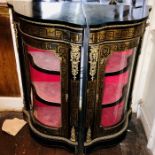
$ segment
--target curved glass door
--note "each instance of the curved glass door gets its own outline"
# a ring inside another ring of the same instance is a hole
[[[62,126],[61,105],[61,75],[60,71],[61,63],[61,59],[56,55],[55,51],[51,51],[38,49],[30,46],[27,46],[27,50],[29,62],[29,68],[31,81],[32,91],[32,98],[33,114],[35,119],[40,123],[49,127],[55,128],[59,128]]]
[[[103,127],[110,127],[115,125],[121,121],[123,117],[127,93],[125,92],[127,92],[130,74],[130,70],[134,53],[135,53],[133,49],[128,49],[130,50],[112,52],[112,54],[108,57],[105,68],[105,74],[103,78],[103,84],[102,101],[101,120],[100,125]]]

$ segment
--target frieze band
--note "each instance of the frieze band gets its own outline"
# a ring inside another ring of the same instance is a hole
[[[30,35],[44,38],[48,38],[57,40],[61,40],[70,42],[75,43],[82,43],[82,28],[75,28],[71,27],[71,29],[73,29],[77,31],[70,30],[65,28],[65,24],[63,28],[58,27],[58,24],[56,27],[54,24],[49,26],[44,25],[40,25],[40,23],[36,22],[38,24],[34,24],[31,20],[31,22],[28,20],[26,21],[21,18],[20,23],[20,27],[22,31]],[[139,23],[133,24],[120,25],[114,26],[116,25],[100,27],[100,28],[94,30],[93,28],[90,29],[91,33],[90,34],[90,38],[89,43],[100,43],[106,41],[112,41],[117,40],[128,39],[136,37],[141,36],[144,30],[146,22],[144,21]]]
[[[138,37],[142,35],[145,27],[145,22],[141,22],[143,23],[137,23],[137,24],[132,26],[130,25],[119,25],[119,27],[112,26],[102,27],[104,28],[97,31],[93,31],[93,29],[90,34],[90,39],[89,43],[96,44],[94,43],[99,43],[107,41],[111,41],[120,40],[128,39]],[[110,27],[110,29],[108,28]]]
[[[46,26],[45,28],[45,26],[32,24],[28,22],[25,22],[21,20],[20,24],[20,28],[23,32],[32,36],[34,36],[48,39],[52,39],[65,41],[75,43],[82,43],[82,31],[77,31],[77,32],[72,30],[72,31],[65,28],[56,27],[51,25],[50,27]]]

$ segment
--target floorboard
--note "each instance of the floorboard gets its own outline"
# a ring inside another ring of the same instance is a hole
[[[15,137],[11,136],[4,132],[0,130],[0,155],[72,155],[74,154],[66,151],[66,150],[55,148],[47,147],[42,145],[33,139],[30,134],[29,129],[27,124]],[[97,150],[97,151],[91,153],[90,155],[150,155],[150,151],[146,148],[147,142],[146,137],[141,123],[140,121],[136,119],[135,115],[133,115],[133,116],[129,125],[129,126],[126,138],[119,144],[113,147],[106,149]],[[22,118],[22,113],[12,112],[2,112],[4,113],[0,113],[0,126],[2,126],[2,124],[5,119],[17,117],[18,118]]]

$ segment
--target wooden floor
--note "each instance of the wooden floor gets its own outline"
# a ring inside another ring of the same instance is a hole
[[[65,150],[56,148],[52,148],[43,146],[36,141],[31,137],[29,132],[28,125],[26,125],[15,137],[11,136],[4,132],[0,130],[0,155],[72,155],[74,154],[68,152]],[[91,153],[91,155],[150,155],[149,151],[146,147],[146,138],[140,121],[135,118],[137,117],[133,116],[131,121],[129,127],[126,139],[116,146],[111,148],[99,150],[95,152]],[[2,112],[4,113],[0,113],[0,125],[1,127],[3,122],[6,118],[10,118],[17,117],[22,118],[22,114],[21,113],[9,112]]]
[[[6,6],[2,6],[0,3],[0,96],[20,96],[20,94],[18,80],[16,66],[15,58],[14,53],[12,39],[11,35],[10,22],[8,9]]]

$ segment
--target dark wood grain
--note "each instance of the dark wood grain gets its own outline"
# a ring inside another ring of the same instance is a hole
[[[0,130],[0,147],[1,147],[0,151],[0,155],[72,155],[74,154],[66,151],[66,150],[44,146],[39,143],[32,138],[29,131],[28,125],[26,125],[15,137],[11,136]],[[121,143],[113,147],[105,149],[98,150],[94,152],[93,152],[89,155],[149,155],[151,154],[147,148],[147,146],[146,148],[147,142],[146,138],[142,125],[140,121],[136,119],[136,116],[134,115],[131,120],[128,131],[127,136]],[[22,118],[22,113],[10,112],[2,112],[4,113],[0,113],[0,126],[2,126],[3,121],[8,118],[19,117],[17,118]]]
[[[11,35],[10,22],[9,17],[8,8],[4,6],[0,6],[0,96],[20,96],[19,86],[17,74],[15,58],[14,53],[12,39]]]

